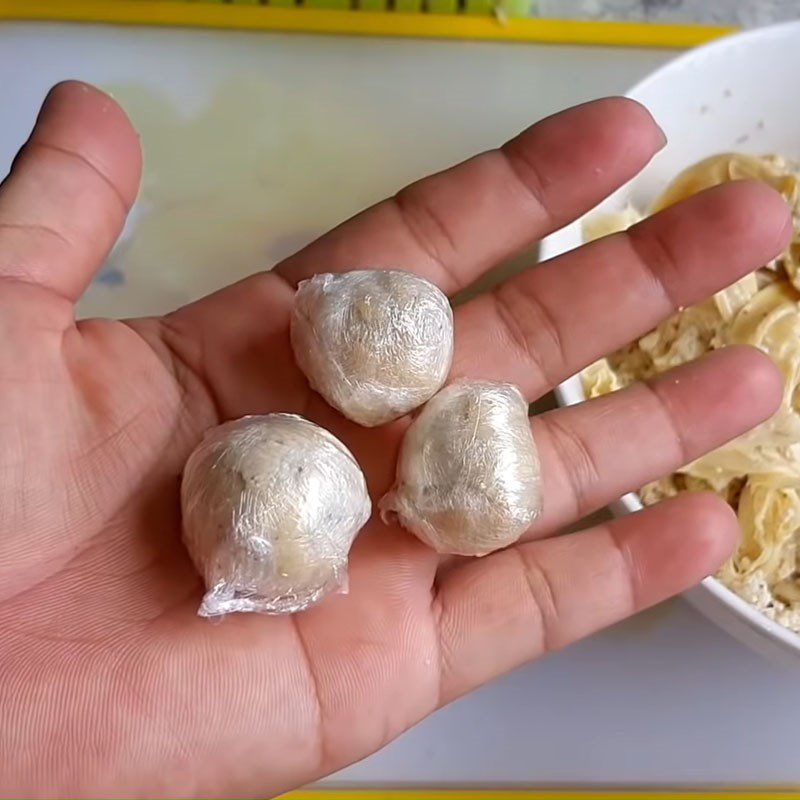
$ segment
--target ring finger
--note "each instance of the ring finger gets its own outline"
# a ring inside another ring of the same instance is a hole
[[[544,508],[542,515],[525,538],[543,538],[649,482],[670,473],[764,421],[778,408],[782,393],[782,377],[772,362],[755,348],[731,347],[643,383],[598,399],[535,417],[533,427],[542,462]]]

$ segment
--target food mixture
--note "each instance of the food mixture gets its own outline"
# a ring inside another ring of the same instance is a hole
[[[542,506],[542,486],[540,461],[529,420],[529,405],[518,388],[510,384],[479,380],[459,380],[442,389],[422,409],[406,431],[400,451],[394,488],[381,500],[380,508],[385,519],[396,516],[401,525],[439,553],[466,556],[482,556],[514,544],[540,515]]]
[[[800,273],[800,166],[775,155],[758,157],[730,152],[706,159],[683,172],[645,214],[634,208],[588,220],[583,231],[587,241],[624,229],[649,215],[700,191],[728,181],[747,178],[763,180],[781,193],[794,210],[795,234],[787,251],[779,258],[701,304],[684,309],[639,340],[588,367],[581,376],[588,398],[606,394],[694,359],[711,350],[733,344],[754,345],[770,355],[784,375],[785,386],[781,408],[775,416],[751,432],[688,465],[677,472],[640,489],[642,503],[650,505],[685,491],[715,491],[736,510],[743,532],[742,545],[716,576],[729,588],[773,620],[800,633]]]

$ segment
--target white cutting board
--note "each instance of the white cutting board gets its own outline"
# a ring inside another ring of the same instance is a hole
[[[164,311],[273,262],[337,222],[415,178],[498,143],[541,116],[584,99],[622,91],[669,56],[658,52],[456,43],[332,39],[258,35],[8,24],[0,27],[0,168],[7,165],[28,131],[43,94],[56,81],[71,76],[113,87],[141,129],[146,157],[145,190],[127,236],[82,305],[81,313],[123,315]],[[344,783],[494,783],[557,784],[800,783],[800,761],[795,744],[800,677],[759,659],[677,601],[517,673],[444,710],[376,756],[333,778]]]
[[[204,32],[0,24],[0,98],[3,102],[0,153],[8,157],[26,134],[41,97],[51,83],[70,75],[110,86],[135,118],[143,137],[147,169],[143,207],[137,240],[118,254],[125,259],[126,293],[108,287],[120,278],[115,271],[87,297],[81,312],[150,313],[166,309],[278,260],[331,226],[414,178],[497,143],[567,101],[603,93],[609,83],[620,90],[629,82],[630,67],[613,53],[603,52],[565,99],[561,87],[572,62],[569,51],[464,43],[398,42]],[[639,54],[636,58],[645,68],[659,63],[664,56]]]

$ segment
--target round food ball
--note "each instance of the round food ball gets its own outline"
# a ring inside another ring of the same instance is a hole
[[[286,414],[245,417],[212,429],[187,459],[181,490],[184,542],[199,573],[203,576],[207,590],[198,614],[212,617],[233,612],[291,613],[303,610],[344,585],[349,548],[372,511],[363,473],[348,449],[329,432],[302,417]]]
[[[542,502],[540,464],[528,417],[528,406],[519,390],[513,385],[481,381],[463,381],[446,387],[425,406],[407,431],[401,447],[395,487],[381,502],[382,512],[395,512],[401,525],[438,552],[468,556],[480,556],[513,544],[540,514]]]
[[[321,274],[301,283],[296,294],[291,322],[291,339],[296,361],[314,389],[346,417],[366,427],[373,427],[395,420],[423,404],[437,392],[447,379],[453,356],[453,314],[447,297],[435,286],[419,276],[403,271],[364,270],[338,274]]]

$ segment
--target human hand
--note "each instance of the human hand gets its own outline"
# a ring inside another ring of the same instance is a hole
[[[295,617],[236,615],[215,626],[195,615],[203,589],[180,543],[179,483],[182,464],[206,428],[245,414],[290,411],[308,416],[344,440],[364,467],[374,499],[390,487],[403,422],[369,431],[343,420],[310,391],[291,356],[286,328],[296,282],[312,273],[375,266],[414,269],[452,295],[497,264],[583,212],[640,170],[664,141],[644,109],[620,98],[601,101],[550,117],[499,150],[416,184],[343,225],[272,271],[251,277],[161,319],[74,321],[74,306],[117,237],[138,189],[141,165],[138,139],[122,111],[102,92],[69,82],[50,93],[36,127],[0,191],[0,679],[0,795],[266,796],[314,780],[378,749],[438,707],[549,650],[557,649],[690,587],[715,569],[735,546],[739,529],[730,510],[714,496],[686,495],[642,513],[563,537],[553,535],[581,517],[748,429],[773,413],[781,396],[781,378],[772,364],[754,349],[732,349],[618,394],[537,417],[533,423],[543,465],[545,513],[519,545],[480,560],[445,561],[405,532],[373,520],[357,539],[351,556],[350,591]],[[596,358],[645,332],[679,307],[696,302],[780,253],[789,237],[790,218],[780,198],[762,185],[741,182],[707,192],[617,235],[530,270],[457,309],[454,375],[511,380],[532,400]]]

